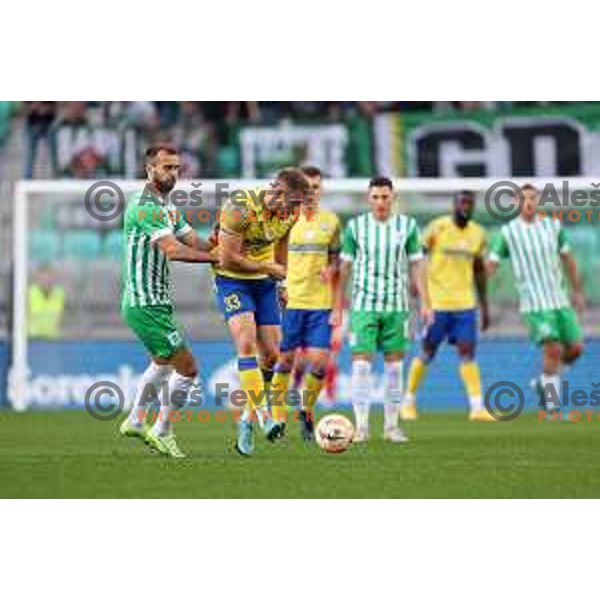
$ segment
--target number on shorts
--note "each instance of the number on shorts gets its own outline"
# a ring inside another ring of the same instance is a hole
[[[181,337],[179,333],[180,332],[174,331],[170,333],[169,333],[167,337],[168,340],[170,344],[174,347],[180,344],[181,340]]]
[[[551,326],[547,323],[545,322],[540,324],[538,329],[540,337],[547,337],[551,335],[552,331]]]
[[[225,297],[224,300],[226,307],[226,312],[229,312],[240,309],[241,305],[239,297],[235,292]]]

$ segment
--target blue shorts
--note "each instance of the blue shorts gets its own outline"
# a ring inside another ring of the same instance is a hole
[[[455,344],[461,342],[476,344],[478,327],[477,309],[468,309],[470,310],[452,311],[434,311],[434,323],[428,328],[423,341],[426,343],[437,346],[446,339],[451,344]]]
[[[256,325],[279,325],[281,321],[276,281],[269,278],[255,280],[247,279],[237,279],[216,275],[215,280],[215,289],[219,306],[226,320],[240,313],[249,312],[254,313]]]
[[[329,324],[329,319],[331,311],[327,309],[320,310],[304,309],[289,309],[284,312],[282,322],[282,331],[283,337],[281,347],[281,351],[285,352],[294,350],[298,348],[318,348],[329,349],[331,338],[331,327]]]

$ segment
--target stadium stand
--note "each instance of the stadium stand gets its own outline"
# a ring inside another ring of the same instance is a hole
[[[102,256],[108,259],[120,260],[123,247],[123,233],[119,230],[115,230],[107,233],[104,238],[102,245]]]
[[[59,259],[62,255],[62,240],[59,232],[52,230],[30,230],[29,241],[30,261],[34,263],[53,262]]]
[[[91,230],[82,230],[78,231],[69,231],[64,233],[63,240],[63,258],[77,257],[81,260],[94,260],[100,257],[101,251],[101,240],[100,235],[97,231]]]

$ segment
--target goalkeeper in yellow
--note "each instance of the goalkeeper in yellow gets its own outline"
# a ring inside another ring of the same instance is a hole
[[[219,221],[218,245],[221,259],[220,266],[215,269],[215,285],[217,300],[229,327],[238,356],[238,369],[241,389],[244,393],[245,406],[238,424],[238,438],[236,448],[241,455],[251,455],[254,449],[253,422],[258,420],[267,439],[273,441],[283,435],[285,423],[274,420],[268,407],[266,386],[278,357],[281,333],[277,281],[286,278],[287,243],[290,231],[296,221],[299,208],[308,193],[308,181],[299,169],[288,168],[280,170],[269,189],[249,191],[230,197],[223,207]]]
[[[416,392],[441,343],[445,340],[456,346],[460,361],[460,375],[464,384],[470,407],[469,419],[473,421],[494,421],[493,417],[483,408],[479,367],[474,358],[477,341],[478,318],[476,291],[479,302],[479,319],[482,332],[489,326],[489,314],[486,293],[486,276],[483,262],[486,249],[486,239],[485,230],[472,220],[475,203],[474,194],[465,190],[455,196],[453,206],[453,214],[435,219],[429,225],[423,234],[423,244],[428,256],[427,273],[429,292],[435,320],[427,329],[424,336],[421,355],[413,359],[409,370],[406,393],[400,415],[405,420],[417,420]]]
[[[280,355],[272,382],[275,394],[273,412],[275,419],[282,420],[286,418],[287,405],[284,400],[290,385],[296,350],[303,349],[306,368],[302,383],[302,402],[299,412],[303,438],[307,441],[314,440],[314,420],[313,409],[324,383],[330,352],[332,327],[339,325],[341,320],[341,301],[339,281],[340,223],[335,214],[320,207],[322,172],[316,167],[307,166],[301,169],[308,181],[310,190],[306,202],[302,207],[299,217],[290,234],[288,249],[288,264],[286,286],[282,294],[286,307],[282,320],[282,332],[283,336]]]

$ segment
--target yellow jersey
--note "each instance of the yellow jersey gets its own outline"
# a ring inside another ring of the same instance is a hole
[[[473,266],[475,258],[483,258],[486,250],[486,234],[484,228],[471,220],[463,229],[456,225],[452,216],[444,216],[433,220],[426,229],[423,236],[423,243],[428,253],[428,263],[427,268],[429,293],[433,310],[447,311],[475,309],[477,302],[474,286],[474,273]]]
[[[329,264],[329,255],[340,252],[340,223],[338,217],[330,211],[319,208],[316,212],[308,213],[302,212],[290,233],[288,252],[287,281],[288,289],[288,300],[287,307],[293,309],[308,309],[315,310],[332,308],[333,298],[331,282],[321,282],[321,271]]]
[[[243,239],[243,250],[246,257],[252,261],[265,263],[274,262],[274,255],[275,243],[285,238],[297,219],[297,213],[290,209],[271,210],[266,207],[263,200],[264,192],[256,190],[246,192],[244,197],[226,201],[220,213],[219,218],[220,229],[241,235]],[[261,273],[249,273],[220,268],[215,268],[215,273],[228,277],[242,279],[263,279],[269,276]]]

